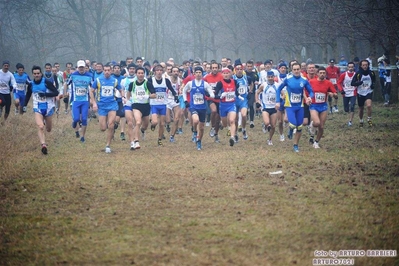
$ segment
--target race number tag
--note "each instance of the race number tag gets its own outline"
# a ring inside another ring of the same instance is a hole
[[[300,103],[301,101],[301,94],[293,93],[291,93],[290,96],[290,102],[293,103]]]
[[[165,99],[165,92],[156,92],[156,101],[163,102]]]
[[[240,85],[238,89],[238,93],[241,95],[246,94],[247,90],[247,87],[243,85]]]
[[[331,78],[330,80],[332,84],[335,84],[333,85],[337,84],[337,82],[336,78]]]
[[[204,99],[203,94],[199,93],[195,93],[193,96],[194,104],[196,105],[200,105],[204,104]]]
[[[87,93],[87,89],[85,88],[77,88],[76,91],[76,95],[79,96],[85,96]]]
[[[42,102],[40,103],[46,102],[46,97],[44,96],[45,97],[40,97],[38,93],[34,93],[33,96],[34,94],[34,100],[38,102]]]
[[[276,95],[274,94],[268,94],[266,98],[266,103],[269,105],[274,105],[276,102]]]
[[[101,96],[104,97],[109,97],[114,95],[114,88],[111,86],[103,86],[101,89]]]
[[[24,91],[25,89],[25,84],[17,84],[17,88],[15,88],[19,91]]]
[[[230,102],[235,100],[235,92],[227,92],[225,99],[226,99],[226,102]]]
[[[324,103],[326,98],[326,95],[324,93],[316,92],[315,95],[315,102],[318,103]]]
[[[142,100],[146,99],[147,97],[148,99],[148,94],[147,96],[144,88],[137,88],[136,93],[136,95],[137,99]]]

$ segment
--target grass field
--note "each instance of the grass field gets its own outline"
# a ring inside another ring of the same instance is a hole
[[[70,126],[71,116],[62,114],[54,120],[53,131],[45,136],[49,151],[47,157],[41,154],[33,117],[30,112],[22,116],[10,115],[10,121],[0,128],[1,149],[0,158],[0,265],[292,265],[312,265],[315,250],[399,250],[399,109],[397,105],[385,108],[375,103],[373,114],[374,128],[358,128],[358,118],[350,129],[346,125],[347,116],[342,113],[329,115],[324,135],[320,143],[321,149],[316,150],[307,143],[308,134],[304,132],[300,144],[300,154],[293,153],[291,140],[280,142],[276,134],[273,140],[274,146],[266,146],[266,135],[261,132],[261,119],[255,119],[256,127],[249,130],[249,141],[240,140],[234,147],[229,147],[225,128],[221,133],[221,144],[215,144],[209,136],[207,126],[202,151],[197,151],[190,139],[191,133],[188,126],[184,126],[184,134],[176,137],[178,143],[165,142],[163,147],[157,147],[156,133],[149,130],[140,150],[130,151],[128,141],[122,142],[117,131],[111,154],[104,154],[105,133],[100,132],[97,120],[90,122],[85,144],[80,143]],[[352,257],[356,265],[399,265],[399,257]],[[282,175],[270,176],[269,172],[282,170]]]

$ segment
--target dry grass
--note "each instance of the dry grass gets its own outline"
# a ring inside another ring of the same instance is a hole
[[[0,265],[45,265],[49,264],[100,265],[311,265],[314,250],[371,249],[399,249],[399,180],[399,148],[399,107],[384,108],[376,106],[373,113],[375,128],[345,127],[346,115],[338,114],[330,115],[320,150],[315,150],[306,143],[306,133],[301,140],[299,154],[293,154],[290,140],[280,143],[275,135],[273,147],[266,146],[266,136],[261,132],[260,120],[256,120],[256,128],[249,130],[250,138],[230,148],[223,129],[221,145],[214,144],[208,135],[204,137],[203,151],[196,151],[190,140],[189,127],[185,126],[183,135],[177,137],[177,144],[165,143],[164,147],[156,147],[156,133],[149,132],[139,151],[130,151],[128,143],[117,139],[112,144],[113,154],[104,154],[105,134],[100,132],[96,120],[89,125],[86,144],[82,145],[74,136],[69,116],[63,115],[54,120],[54,131],[47,135],[49,156],[41,155],[33,118],[30,113],[20,117],[12,116],[10,122],[0,129],[1,146],[0,175]],[[356,265],[399,265],[397,258],[355,258]],[[284,175],[272,177],[267,173],[281,169]]]

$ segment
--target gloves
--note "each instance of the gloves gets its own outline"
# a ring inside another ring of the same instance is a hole
[[[341,95],[345,95],[345,91],[343,89],[341,92]]]
[[[45,97],[46,96],[45,93],[41,92],[39,92],[38,95],[40,97]]]
[[[189,104],[190,105],[188,101],[183,102],[185,103],[185,107],[188,108],[189,108]]]
[[[68,103],[68,97],[64,97],[66,98],[63,98],[63,102],[66,103]]]
[[[221,99],[225,98],[227,94],[226,92],[223,92],[220,96]]]
[[[261,106],[261,104],[257,102],[256,104],[256,108],[260,108]]]
[[[245,98],[240,95],[238,97],[238,100],[239,98],[242,102],[244,99]]]
[[[173,97],[175,98],[174,99],[175,103],[179,103],[179,99],[177,95]]]

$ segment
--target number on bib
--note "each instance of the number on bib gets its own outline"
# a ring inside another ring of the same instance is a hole
[[[301,101],[301,94],[291,93],[290,98],[291,103],[300,103]]]
[[[203,94],[199,93],[195,93],[193,96],[194,104],[196,105],[200,105],[204,104],[204,99]]]

